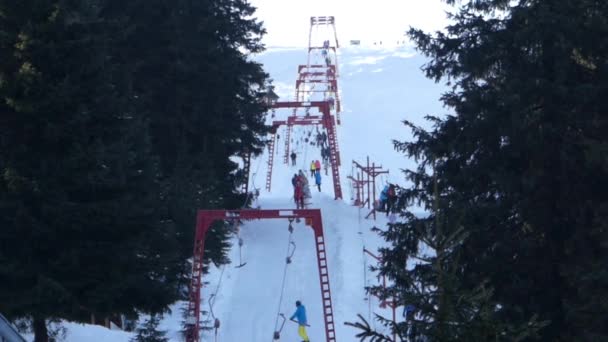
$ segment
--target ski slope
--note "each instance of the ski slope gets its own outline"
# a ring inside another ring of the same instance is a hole
[[[340,89],[343,108],[341,115],[342,125],[337,127],[342,164],[340,171],[344,200],[334,200],[331,176],[323,176],[321,193],[311,185],[312,203],[309,208],[321,208],[326,244],[337,341],[355,341],[356,330],[344,325],[344,321],[356,321],[358,313],[369,319],[375,312],[390,317],[390,311],[379,309],[377,299],[366,297],[364,287],[379,282],[375,275],[365,269],[376,261],[363,255],[363,247],[375,251],[383,242],[369,230],[373,225],[383,228],[387,218],[379,214],[377,221],[363,219],[369,211],[352,206],[352,191],[347,178],[352,172],[351,160],[365,163],[365,157],[389,170],[389,176],[378,177],[377,194],[386,181],[405,185],[401,169],[413,167],[415,163],[393,149],[392,139],[411,140],[410,132],[400,123],[404,118],[427,128],[423,116],[429,114],[441,116],[445,113],[438,100],[444,88],[426,79],[419,69],[426,61],[405,45],[388,48],[366,47],[346,47],[339,51]],[[296,245],[293,261],[287,268],[283,293],[282,283],[289,233],[287,219],[248,221],[240,229],[243,241],[242,258],[247,264],[241,268],[234,268],[240,260],[236,236],[229,256],[234,263],[218,269],[212,267],[210,274],[203,277],[202,310],[209,311],[212,305],[214,315],[222,322],[216,337],[213,330],[202,334],[202,341],[245,342],[271,342],[278,313],[284,313],[288,318],[295,310],[295,300],[301,300],[306,307],[310,326],[308,332],[312,342],[325,341],[324,322],[321,309],[321,295],[312,229],[301,223],[294,223],[293,239]],[[291,177],[299,168],[307,172],[311,159],[321,159],[319,150],[301,142],[293,145],[298,155],[297,166],[293,167],[283,164],[283,141],[277,142],[271,193],[264,191],[267,155],[252,161],[251,188],[259,188],[261,193],[258,205],[263,209],[293,209]],[[293,100],[297,65],[306,62],[306,49],[272,48],[255,58],[261,62],[273,80],[281,101]],[[96,341],[128,341],[133,334],[94,326],[66,323],[67,332],[66,342]],[[184,302],[177,302],[171,308],[172,312],[164,317],[160,326],[172,342],[183,341],[180,332]],[[295,323],[286,322],[279,341],[300,341]],[[295,127],[293,138],[302,140],[310,129]],[[277,112],[277,120],[289,114]],[[284,138],[284,131],[279,129],[279,135]]]
[[[222,324],[218,332],[218,341],[272,341],[277,315],[283,312],[288,318],[295,310],[294,300],[301,300],[307,309],[309,324],[308,333],[312,341],[325,341],[325,334],[321,303],[321,295],[313,232],[304,222],[294,223],[293,240],[296,246],[291,263],[287,267],[284,292],[281,287],[287,252],[287,244],[289,240],[288,219],[251,221],[242,227],[241,236],[245,242],[243,249],[243,259],[247,264],[241,268],[235,268],[233,264],[224,269],[221,286],[213,303],[213,311]],[[367,310],[364,273],[363,238],[366,224],[359,224],[356,208],[349,207],[322,193],[315,193],[312,200],[322,208],[323,220],[337,336],[348,336],[347,328],[341,324],[346,320],[352,320],[356,312],[364,314]],[[261,208],[292,208],[289,200],[276,198],[260,200]],[[281,341],[297,341],[297,325],[288,321],[281,334]],[[206,299],[216,291],[219,278],[215,278],[202,292]],[[238,250],[234,249],[232,255],[233,260],[238,261]],[[214,334],[207,334],[207,341],[213,341]]]
[[[344,201],[334,201],[331,177],[324,176],[321,193],[311,187],[313,195],[310,208],[321,208],[325,235],[337,341],[353,341],[357,331],[342,324],[347,321],[356,321],[358,313],[369,319],[375,312],[390,317],[390,311],[379,308],[377,299],[367,297],[364,288],[379,281],[367,268],[374,260],[364,255],[363,248],[375,251],[382,243],[376,234],[369,232],[372,226],[385,227],[387,218],[379,214],[377,221],[363,219],[370,210],[350,206],[352,195],[347,176],[351,174],[351,161],[356,160],[363,164],[367,156],[390,171],[388,177],[378,177],[377,194],[386,181],[404,184],[401,168],[413,167],[414,163],[393,150],[392,139],[410,139],[409,133],[400,122],[405,119],[426,127],[423,116],[427,114],[442,115],[438,101],[442,88],[425,79],[419,69],[424,61],[405,46],[386,49],[354,48],[343,49],[339,57],[341,74],[339,82],[344,109],[341,115],[342,125],[337,128],[342,161],[341,174]],[[325,341],[324,324],[313,231],[302,222],[294,225],[294,240],[297,246],[292,262],[287,269],[284,292],[281,287],[289,234],[287,220],[265,220],[245,223],[240,232],[245,243],[242,250],[243,258],[247,263],[243,268],[224,268],[221,287],[217,288],[219,270],[210,275],[211,282],[203,291],[203,299],[213,295],[213,312],[223,323],[217,333],[217,341],[272,341],[277,315],[283,312],[288,318],[295,310],[294,300],[301,300],[307,309],[309,324],[308,333],[312,341]],[[267,154],[253,162],[252,187],[259,188],[261,193],[258,205],[263,209],[293,208],[291,176],[301,169],[306,173],[311,160],[321,158],[319,150],[303,141],[314,128],[295,126],[292,135],[295,142],[291,145],[298,155],[297,166],[283,165],[284,145],[280,138],[276,145],[271,193],[264,191]],[[282,101],[292,100],[296,66],[306,60],[305,51],[294,49],[272,49],[259,58],[273,79]],[[281,341],[299,341],[296,323],[287,322],[281,333]],[[214,341],[215,333],[203,334],[205,341]],[[232,251],[232,260],[238,260],[238,248]],[[277,112],[278,119],[290,114]],[[277,132],[284,137],[285,130]]]

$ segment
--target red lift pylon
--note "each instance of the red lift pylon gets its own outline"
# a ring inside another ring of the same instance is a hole
[[[272,131],[271,132],[271,139],[269,142],[268,148],[269,154],[269,158],[267,164],[266,190],[268,191],[272,190],[271,189],[272,169],[274,161],[274,152],[276,136],[276,127],[273,127]]]
[[[364,202],[363,198],[364,194],[364,188],[367,182],[362,176],[360,172],[359,173],[358,172],[354,178],[352,175],[347,177],[352,181],[353,190],[355,191],[355,197],[353,203],[354,206],[364,206]]]
[[[322,99],[330,101],[336,112],[337,125],[341,123],[340,117],[341,105],[337,80],[339,75],[337,50],[339,46],[334,16],[319,16],[310,18],[309,40],[308,47],[308,56],[306,65],[299,65],[298,70],[298,79],[296,83],[296,101],[310,101],[317,100],[316,94],[323,94]],[[332,32],[333,34],[333,39],[326,39]],[[318,85],[320,89],[316,89]]]
[[[250,164],[251,158],[251,153],[247,151],[245,151],[242,156],[243,160],[243,171],[244,179],[243,183],[241,187],[241,192],[245,194],[249,193],[248,192],[249,184]]]
[[[339,168],[341,164],[336,127],[340,122],[339,113],[341,109],[337,79],[338,75],[337,48],[339,48],[335,26],[335,18],[331,16],[311,17],[310,21],[309,42],[307,64],[298,66],[298,77],[296,81],[296,91],[295,95],[296,101],[286,102],[277,102],[276,98],[270,99],[270,108],[272,108],[273,118],[278,108],[289,108],[293,109],[292,115],[284,121],[273,121],[272,138],[269,144],[269,155],[266,182],[266,190],[271,191],[272,171],[274,160],[275,136],[279,125],[286,125],[286,129],[283,160],[285,164],[289,164],[291,134],[294,125],[314,125],[321,124],[326,131],[328,148],[334,186],[335,198],[342,198],[342,193],[339,174]],[[333,28],[333,42],[324,35],[317,32],[324,28]],[[309,111],[316,106],[322,115],[321,120],[312,118]],[[306,115],[297,115],[300,108],[306,109]],[[332,114],[332,110],[336,113],[335,120]]]
[[[320,209],[312,209],[308,210],[199,210],[197,214],[192,277],[189,292],[188,314],[186,322],[186,342],[200,342],[200,313],[204,246],[206,235],[212,223],[218,220],[283,219],[293,219],[297,218],[304,219],[313,228],[317,255],[317,263],[319,271],[319,278],[322,295],[322,303],[326,337],[326,342],[336,342],[333,309],[326,252],[327,248],[324,237],[321,215]]]
[[[273,127],[272,132],[276,132],[281,125],[293,126],[298,125],[317,125],[321,124],[327,131],[329,150],[330,148],[330,161],[332,172],[332,176],[334,188],[335,199],[343,199],[339,171],[339,167],[341,163],[337,140],[335,120],[330,113],[330,104],[326,101],[314,101],[312,102],[276,102],[270,106],[275,109],[286,108],[303,108],[308,109],[313,108],[317,108],[322,115],[320,116],[313,115],[305,116],[289,116],[287,120],[279,121],[280,120],[273,121]],[[272,177],[272,168],[274,148],[274,134],[273,139],[269,146],[270,154],[268,164],[266,189],[269,190]]]
[[[387,174],[390,172],[387,170],[381,170],[383,166],[377,166],[373,162],[370,166],[369,155],[367,158],[367,165],[363,166],[357,162],[353,160],[353,165],[362,171],[367,177],[364,183],[367,185],[367,199],[364,198],[365,194],[365,187],[362,188],[363,198],[364,201],[361,205],[362,208],[367,202],[368,209],[372,208],[369,214],[365,217],[366,219],[372,214],[375,221],[376,217],[376,210],[374,204],[376,197],[375,179],[378,175],[383,174]]]

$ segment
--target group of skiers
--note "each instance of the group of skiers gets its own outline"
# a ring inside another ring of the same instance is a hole
[[[293,175],[292,179],[292,183],[294,191],[294,200],[297,209],[304,209],[305,199],[311,198],[309,183],[307,178],[303,171],[299,169],[299,173]],[[320,193],[321,189],[321,176],[320,172],[321,166],[321,162],[318,160],[311,162],[310,170],[311,172],[311,177],[314,177],[316,185]]]
[[[292,183],[294,190],[294,200],[297,209],[304,209],[305,202],[305,198],[309,198],[311,197],[309,185],[308,181],[305,175],[301,169],[298,174],[294,174],[292,178]]]
[[[324,130],[323,132],[319,133],[317,133],[316,140],[317,146],[319,146],[321,151],[321,155],[323,162],[325,166],[325,174],[327,175],[328,166],[330,161],[331,153],[328,142],[328,137]]]

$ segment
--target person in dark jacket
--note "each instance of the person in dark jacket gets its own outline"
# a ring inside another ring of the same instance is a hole
[[[292,162],[292,166],[295,166],[296,164],[296,160],[297,156],[295,152],[292,152],[290,155],[291,160]]]

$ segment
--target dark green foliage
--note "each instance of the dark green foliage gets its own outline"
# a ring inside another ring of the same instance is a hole
[[[137,334],[129,341],[134,342],[168,342],[169,340],[166,336],[166,331],[162,331],[158,330],[158,327],[160,319],[157,315],[152,315],[142,326],[136,329]]]
[[[155,181],[156,163],[149,153],[145,124],[122,111],[123,99],[113,88],[110,77],[113,69],[104,61],[106,38],[90,21],[98,20],[86,6],[73,4],[52,5],[36,1],[22,1],[18,7],[11,1],[0,3],[4,39],[0,48],[4,54],[0,77],[2,143],[0,161],[0,205],[2,225],[0,248],[2,285],[2,309],[14,315],[35,314],[44,317],[85,318],[91,312],[106,314],[129,311],[134,307],[160,309],[174,297],[169,291],[173,285],[164,275],[175,258],[166,247],[154,248],[153,243],[162,239],[159,234],[171,234],[160,230],[157,214],[159,184]],[[148,296],[159,296],[152,303]]]
[[[124,77],[132,93],[134,110],[144,116],[150,123],[153,152],[160,157],[162,194],[165,205],[164,218],[176,227],[183,256],[190,256],[192,247],[192,232],[196,208],[241,208],[246,199],[234,190],[244,179],[237,171],[237,164],[227,158],[250,152],[256,155],[262,151],[263,143],[261,138],[267,130],[263,121],[265,109],[262,99],[267,87],[265,74],[258,63],[248,60],[246,53],[260,52],[262,48],[259,39],[263,31],[258,21],[244,18],[253,14],[253,9],[242,0],[202,1],[129,1],[110,0],[107,14],[123,22],[117,40],[121,47],[121,54],[117,56],[125,71]],[[213,251],[225,250],[225,229],[216,229],[210,233],[217,236],[205,245]],[[222,258],[217,254],[209,254],[215,262],[221,262]]]
[[[259,64],[249,61],[245,53],[260,52],[261,24],[250,18],[254,10],[242,0],[220,1],[131,1],[101,0],[72,1],[0,0],[0,228],[0,311],[12,317],[32,317],[38,340],[43,341],[45,319],[53,317],[87,321],[93,312],[97,317],[121,313],[132,314],[137,310],[160,312],[178,298],[190,270],[187,259],[191,257],[196,210],[200,208],[238,208],[247,201],[237,190],[242,178],[230,156],[261,152],[265,132],[263,95],[267,86],[266,76]],[[225,264],[230,228],[221,221],[212,229],[207,244],[207,260]]]
[[[434,37],[412,28],[410,35],[420,50],[432,59],[423,69],[428,76],[438,81],[447,79],[454,87],[441,98],[455,113],[443,119],[431,118],[435,125],[432,131],[426,132],[412,126],[416,141],[396,144],[397,149],[421,162],[419,169],[406,173],[413,185],[402,196],[401,206],[420,202],[431,214],[422,220],[404,212],[404,222],[388,229],[384,236],[393,244],[382,256],[398,255],[401,259],[383,264],[382,271],[397,281],[391,292],[417,305],[429,302],[415,297],[417,284],[402,277],[405,259],[424,244],[431,247],[436,242],[439,221],[449,235],[461,230],[463,235],[447,248],[445,270],[455,281],[446,283],[456,297],[465,299],[454,308],[472,304],[471,310],[457,321],[485,312],[483,302],[494,307],[487,317],[504,328],[497,329],[493,322],[489,330],[513,332],[513,339],[533,340],[518,330],[532,320],[540,322],[537,341],[608,341],[608,328],[601,313],[608,310],[606,293],[608,273],[603,265],[608,264],[607,206],[608,168],[608,122],[606,114],[608,90],[608,3],[604,1],[571,0],[555,1],[479,1],[464,4],[446,33],[437,33]],[[422,262],[415,279],[428,279],[430,284],[439,285],[440,268],[427,266]],[[475,294],[476,288],[483,301],[467,300],[467,294]],[[434,326],[428,335],[444,342],[437,334],[440,327]],[[436,177],[437,193],[428,174],[430,168]],[[483,332],[488,326],[471,326],[473,333]],[[478,335],[468,340],[488,340]],[[440,201],[437,207],[432,207],[433,199]]]

